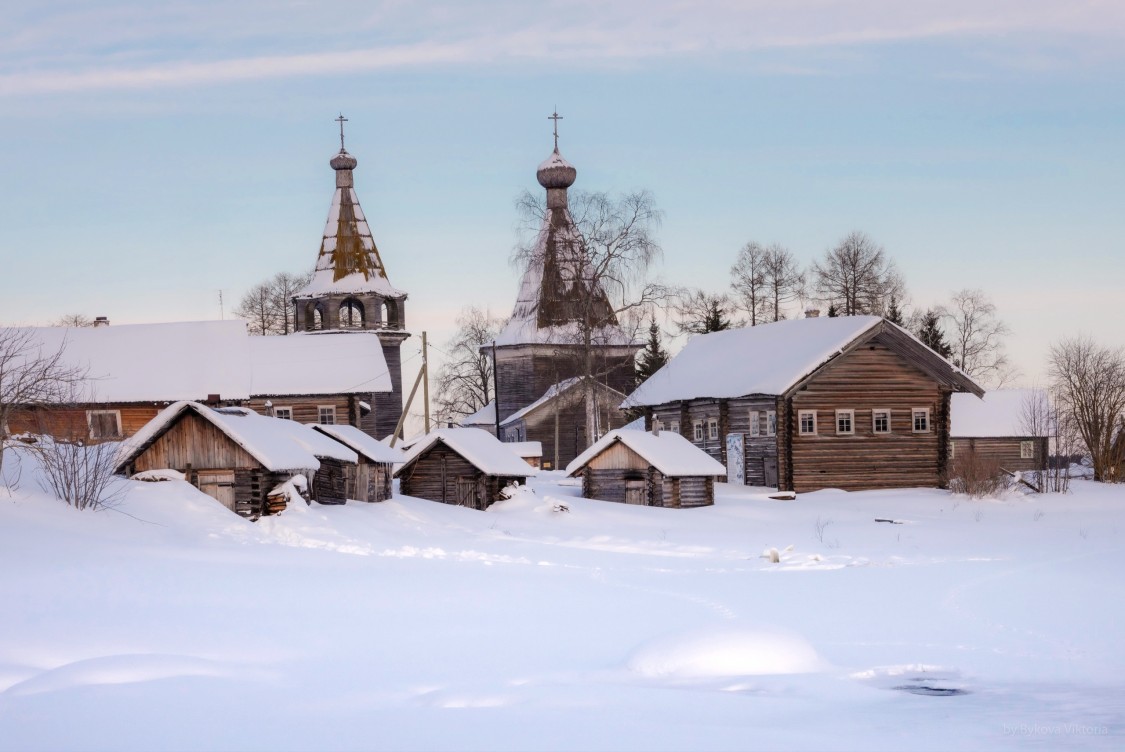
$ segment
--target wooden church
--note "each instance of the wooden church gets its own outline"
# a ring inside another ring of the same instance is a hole
[[[406,331],[405,318],[406,293],[393,287],[354,189],[354,171],[359,161],[345,150],[343,124],[348,120],[341,115],[337,120],[340,124],[340,150],[329,162],[335,173],[336,187],[318,254],[312,282],[294,296],[296,329],[300,332],[374,332],[380,340],[392,387],[389,392],[372,392],[371,403],[375,408],[360,423],[360,428],[378,439],[393,433],[402,412],[402,386],[400,345],[411,335]]]
[[[495,361],[498,420],[501,424],[518,412],[560,390],[556,385],[584,374],[583,360],[586,352],[583,333],[590,331],[594,365],[593,374],[599,385],[622,394],[630,394],[634,385],[634,359],[641,346],[621,327],[607,295],[598,281],[590,279],[588,258],[569,208],[567,191],[576,181],[577,170],[559,153],[557,123],[559,116],[555,113],[554,151],[537,169],[536,178],[546,192],[546,212],[526,270],[522,278],[513,312],[496,340]],[[598,437],[585,437],[584,413],[562,421],[544,421],[538,428],[530,425],[518,440],[540,441],[562,452],[557,458],[544,455],[543,463],[562,468]],[[607,431],[628,422],[615,403],[601,431]]]

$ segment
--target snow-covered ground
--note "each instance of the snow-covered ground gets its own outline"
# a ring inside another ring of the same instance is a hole
[[[0,491],[0,749],[584,749],[840,749],[893,750],[1119,748],[1125,747],[1125,489],[1077,481],[1070,495],[975,501],[934,490],[806,494],[793,501],[770,500],[763,489],[720,488],[716,507],[688,511],[633,507],[578,499],[576,483],[547,472],[523,495],[480,512],[402,497],[384,503],[295,509],[254,524],[240,519],[181,481],[133,483],[115,511],[78,512],[43,494],[27,471],[15,492]]]

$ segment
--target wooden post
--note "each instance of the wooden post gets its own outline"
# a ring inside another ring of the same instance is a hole
[[[424,375],[424,370],[420,370],[413,386],[405,406],[401,414],[391,439],[390,445],[393,449],[397,440],[401,433],[404,422],[416,393]]]
[[[422,351],[423,361],[422,368],[424,375],[423,389],[424,409],[424,420],[425,430],[427,434],[431,431],[429,392],[428,367],[428,355],[427,332],[422,331]]]
[[[493,339],[492,344],[493,376],[494,404],[495,430],[495,435],[497,440],[501,440],[500,429],[500,415],[498,377],[498,372],[496,350],[496,343]]]

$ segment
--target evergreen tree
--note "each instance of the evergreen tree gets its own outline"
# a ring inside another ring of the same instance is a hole
[[[839,313],[837,308],[834,303],[829,306],[827,313],[827,317],[838,317]]]
[[[668,353],[663,347],[661,341],[661,332],[654,318],[650,322],[648,338],[645,347],[639,354],[639,358],[635,370],[637,384],[641,383],[650,377],[668,361]]]
[[[923,314],[917,334],[921,341],[944,358],[949,358],[952,354],[952,347],[946,342],[944,334],[939,325],[940,319],[939,313],[933,309],[929,309]]]
[[[899,326],[904,326],[904,321],[901,310],[898,305],[897,295],[892,292],[885,315],[885,319]]]

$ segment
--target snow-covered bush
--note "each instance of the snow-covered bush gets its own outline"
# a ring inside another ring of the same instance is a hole
[[[998,459],[979,456],[976,452],[959,453],[952,464],[949,488],[956,493],[965,494],[972,498],[982,498],[998,495],[1010,487],[1012,479],[1001,469]]]
[[[118,448],[117,443],[104,443],[88,445],[81,441],[52,440],[44,437],[30,449],[39,463],[38,482],[43,489],[80,510],[111,507],[121,494],[120,479],[115,473]]]

